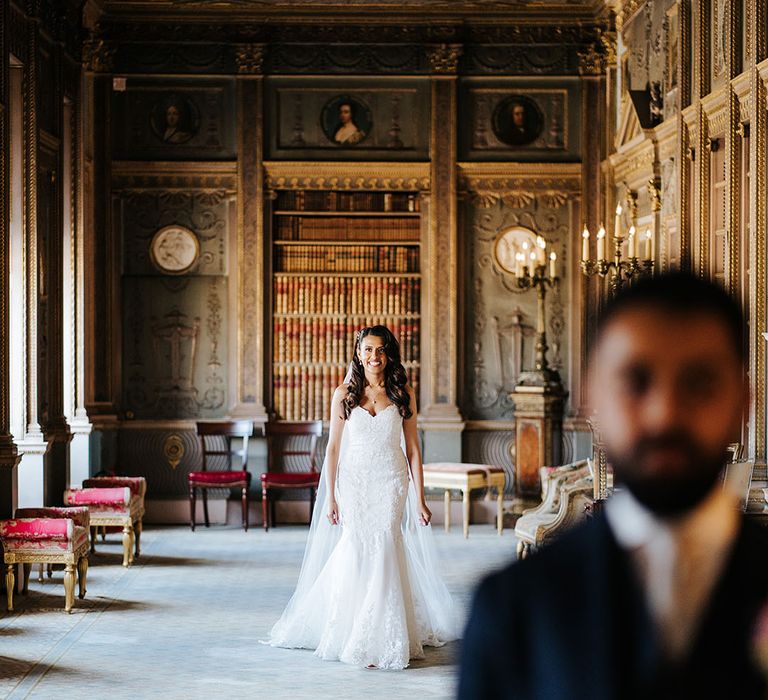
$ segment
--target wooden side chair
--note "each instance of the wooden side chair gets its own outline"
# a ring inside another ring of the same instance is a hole
[[[200,488],[202,495],[205,526],[210,527],[207,500],[207,489],[241,488],[242,512],[242,523],[246,532],[248,528],[248,491],[252,475],[247,470],[247,459],[248,441],[253,432],[253,422],[249,420],[232,421],[200,422],[196,424],[197,433],[200,438],[202,451],[202,470],[189,473],[190,524],[193,532],[195,528],[196,492]],[[242,439],[241,450],[232,450],[232,438]],[[238,460],[233,464],[233,457]]]
[[[264,529],[268,530],[270,524],[275,525],[274,501],[270,501],[270,491],[277,489],[310,489],[310,520],[314,504],[316,490],[319,484],[320,473],[316,457],[316,448],[318,439],[322,434],[322,421],[300,422],[282,422],[267,423],[265,430],[268,453],[268,470],[261,475],[262,493],[262,506]]]

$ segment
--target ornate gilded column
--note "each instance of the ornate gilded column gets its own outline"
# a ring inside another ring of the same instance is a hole
[[[679,109],[676,117],[678,142],[677,153],[677,221],[680,249],[679,254],[680,268],[685,271],[691,271],[691,225],[688,199],[690,182],[690,170],[688,165],[690,156],[690,136],[683,112],[691,103],[691,80],[692,66],[689,59],[691,46],[690,16],[691,12],[689,3],[685,0],[677,0],[680,35],[678,45],[679,54],[676,58],[677,82],[679,93]]]
[[[694,32],[697,36],[698,83],[696,87],[696,94],[698,99],[697,110],[698,131],[695,155],[698,164],[696,168],[697,174],[694,197],[699,209],[698,226],[698,259],[695,264],[699,275],[703,277],[709,277],[709,238],[710,234],[709,193],[711,141],[709,137],[708,118],[700,100],[710,92],[710,0],[698,0],[698,26]]]
[[[428,58],[432,74],[431,87],[431,103],[430,170],[431,190],[426,248],[423,257],[425,262],[422,304],[421,403],[420,423],[424,436],[424,461],[461,461],[461,434],[464,424],[457,406],[458,366],[458,299],[459,293],[458,264],[457,185],[456,159],[457,149],[457,133],[456,80],[459,60],[463,50],[460,44],[441,44],[428,47]]]
[[[742,146],[740,132],[740,103],[730,81],[726,88],[726,148],[725,169],[726,191],[726,224],[727,228],[725,269],[727,290],[735,297],[739,297],[741,260],[740,242],[741,238],[741,213],[740,190],[742,173],[741,162]],[[740,43],[737,38],[736,33],[739,28],[736,3],[730,2],[726,4],[726,22],[729,28],[726,37],[726,72],[729,81],[736,77],[740,63]]]
[[[0,518],[10,516],[14,505],[15,493],[12,470],[18,463],[20,458],[10,430],[10,401],[9,380],[10,376],[9,357],[9,335],[10,321],[9,316],[10,274],[10,195],[9,100],[9,55],[6,34],[8,27],[9,4],[4,2],[0,8],[0,143],[2,147],[0,154],[0,495]]]
[[[766,485],[766,343],[761,334],[768,330],[768,316],[766,312],[766,297],[768,290],[766,283],[766,227],[768,223],[766,196],[768,185],[766,178],[766,150],[768,146],[768,125],[766,121],[768,69],[764,62],[768,53],[766,45],[766,26],[768,12],[764,0],[748,0],[748,15],[752,18],[749,38],[750,72],[750,92],[751,96],[749,117],[750,127],[750,180],[749,185],[750,229],[751,233],[749,294],[750,298],[750,333],[749,344],[751,395],[750,425],[754,426],[749,435],[748,456],[756,461],[757,466],[753,481],[761,481]],[[761,70],[756,66],[762,63]]]
[[[251,418],[258,423],[265,423],[268,418],[265,406],[265,391],[267,371],[267,339],[269,335],[266,323],[265,262],[268,251],[265,234],[263,152],[263,72],[265,49],[264,44],[239,44],[236,50],[238,77],[238,120],[238,179],[237,238],[238,267],[236,275],[238,292],[238,309],[237,336],[231,338],[238,348],[237,365],[237,386],[233,394],[236,398],[230,410],[232,415]]]

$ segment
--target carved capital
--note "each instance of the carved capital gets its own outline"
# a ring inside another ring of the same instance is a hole
[[[237,44],[235,56],[238,74],[259,75],[263,74],[263,70],[266,53],[265,45],[257,43]]]
[[[657,212],[661,210],[661,184],[659,178],[652,178],[648,180],[647,187],[651,204],[651,208],[653,212]]]
[[[81,59],[83,67],[86,71],[100,73],[110,73],[113,69],[113,62],[115,49],[102,38],[92,36],[83,42]]]
[[[597,76],[602,75],[606,72],[607,64],[607,59],[606,54],[599,50],[596,44],[590,44],[587,49],[578,53],[579,59],[579,73],[583,76]]]
[[[456,74],[459,60],[463,52],[463,46],[459,44],[441,44],[431,46],[427,48],[427,55],[431,71],[437,74]]]
[[[600,33],[600,42],[605,60],[607,66],[616,66],[617,62],[617,36],[616,32],[610,31],[606,31]]]

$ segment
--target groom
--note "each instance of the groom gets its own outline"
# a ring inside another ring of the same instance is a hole
[[[719,286],[681,273],[646,278],[609,301],[601,316],[591,363],[591,393],[618,488],[601,513],[533,556],[485,579],[476,593],[463,644],[458,695],[461,700],[501,698],[555,700],[697,698],[766,698],[766,662],[757,663],[757,620],[768,601],[768,534],[742,517],[717,479],[729,444],[739,437],[748,406],[743,345],[744,333],[740,308]]]

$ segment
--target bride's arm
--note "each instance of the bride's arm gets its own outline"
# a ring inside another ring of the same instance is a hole
[[[431,512],[426,504],[424,489],[422,458],[419,441],[417,426],[417,413],[415,393],[410,384],[406,386],[410,399],[411,417],[404,420],[403,425],[406,452],[418,500],[419,511],[423,524],[428,525],[431,519]]]
[[[326,466],[325,474],[328,497],[328,510],[327,517],[332,524],[339,524],[339,512],[335,497],[335,487],[337,475],[339,454],[345,422],[342,401],[346,393],[346,386],[340,385],[334,392],[332,400],[331,413],[329,428],[329,437],[326,452],[325,462]]]

